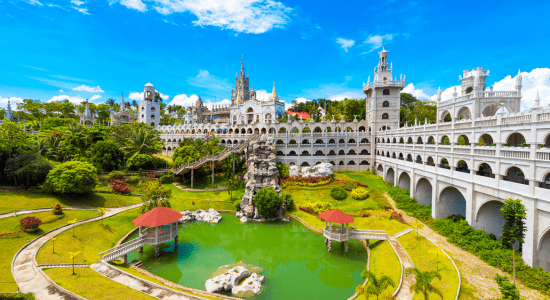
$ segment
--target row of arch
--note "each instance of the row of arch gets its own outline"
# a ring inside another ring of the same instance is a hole
[[[393,137],[393,139],[387,138],[377,138],[376,141],[377,143],[412,144],[424,144],[424,139],[420,136],[418,136],[415,141],[412,137],[405,138],[401,137],[402,138]],[[518,132],[512,132],[506,139],[506,144],[504,145],[517,147],[526,145],[526,141],[524,136]],[[485,145],[490,146],[494,144],[494,139],[490,134],[484,133],[486,134],[481,135],[477,143],[479,145]],[[459,145],[470,145],[470,140],[468,136],[464,134],[458,136],[458,138],[454,142]],[[442,135],[438,141],[440,145],[450,145],[450,140],[448,135]],[[435,145],[436,142],[434,136],[429,136],[427,140],[426,144],[430,144]],[[550,147],[550,133],[547,135],[543,145],[546,147]]]
[[[285,155],[283,151],[277,151],[277,156],[322,156],[326,156],[322,150],[318,150],[312,155],[311,155],[309,151],[306,150],[302,151],[300,155],[295,151],[291,150],[289,153]],[[335,150],[330,150],[327,155],[328,156],[343,155],[370,155],[370,153],[365,149],[361,150],[358,154],[355,150],[351,149],[347,152],[346,154],[344,150],[339,150],[337,154]]]
[[[364,160],[360,161],[357,165],[356,161],[352,160],[349,160],[347,163],[343,161],[339,161],[337,165],[335,162],[336,161],[329,161],[330,164],[335,165],[343,166],[346,165],[350,166],[359,165],[364,165],[362,166],[370,165],[370,163],[366,160]],[[305,161],[301,163],[300,166],[304,167],[305,166],[310,166],[309,162]],[[298,164],[297,163],[293,161],[289,163],[290,166],[294,166]],[[314,164],[316,165],[321,164],[321,162],[319,161]]]
[[[362,144],[366,144],[370,143],[368,138],[364,138],[360,140],[361,145]],[[288,141],[289,146],[290,145],[296,145],[297,143],[296,139],[292,139]],[[325,141],[321,139],[317,139],[314,144],[325,144]],[[277,145],[283,145],[285,144],[283,140],[278,140],[274,143]],[[311,144],[309,140],[307,139],[303,139],[300,144]],[[358,142],[354,139],[353,138],[349,139],[347,143],[349,143],[354,144]],[[336,139],[330,139],[327,144],[336,144]],[[337,144],[344,144],[346,143],[345,139],[339,139]]]
[[[239,128],[219,129],[176,129],[166,130],[160,129],[161,134],[233,134],[251,134],[255,133],[262,134],[271,133],[269,134],[292,132],[299,133],[300,131],[297,127],[293,127],[289,129],[285,126],[281,126],[278,131],[273,127],[270,128],[260,127],[244,129],[246,128],[237,129]],[[325,127],[324,130],[319,126],[317,126],[312,129],[308,126],[304,126],[301,131],[303,133],[307,133],[314,132],[312,133],[335,132],[366,132],[367,128],[364,126],[359,126],[357,130],[355,130],[350,126],[345,127],[335,126],[333,132],[333,127],[329,126]],[[370,133],[371,129],[369,126],[368,130]]]

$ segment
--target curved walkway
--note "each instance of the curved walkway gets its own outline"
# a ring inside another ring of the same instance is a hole
[[[70,225],[65,225],[46,233],[30,242],[17,252],[12,261],[11,272],[22,293],[34,293],[37,299],[85,299],[61,287],[51,280],[41,269],[38,265],[35,258],[38,251],[50,238],[55,236],[73,227]],[[128,210],[141,206],[142,202],[134,205],[118,208],[111,208],[103,217],[109,217]],[[102,219],[100,216],[84,220],[73,224],[76,226]]]

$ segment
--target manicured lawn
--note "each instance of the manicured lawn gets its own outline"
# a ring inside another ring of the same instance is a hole
[[[351,180],[357,181],[364,184],[368,185],[368,189],[373,188],[377,189],[381,191],[386,191],[388,190],[387,183],[383,181],[382,177],[378,175],[374,175],[369,173],[361,172],[338,172],[334,174],[341,174],[351,178]]]
[[[369,217],[363,218],[355,217],[355,221],[349,225],[359,229],[380,230],[384,230],[390,235],[397,233],[409,227],[408,226],[397,221],[379,217]],[[300,218],[309,224],[313,226],[322,230],[325,226],[325,222],[317,217],[299,210],[289,213]]]
[[[100,274],[89,268],[75,268],[75,275],[72,275],[72,268],[52,268],[50,269],[44,269],[44,272],[55,282],[61,286],[87,299],[93,300],[96,299],[126,299],[147,300],[158,299],[116,282]]]
[[[186,210],[196,210],[200,208],[205,209],[213,208],[217,210],[235,210],[233,203],[237,200],[241,199],[244,193],[244,189],[233,191],[233,196],[231,201],[228,191],[202,192],[189,192],[180,190],[172,184],[163,184],[164,187],[172,190],[172,197],[169,199],[173,209],[181,211]],[[195,201],[194,205],[190,202]],[[212,200],[214,201],[207,201]]]
[[[80,206],[103,207],[116,207],[129,205],[141,202],[140,197],[132,196],[126,196],[110,193],[93,193],[88,195],[82,196],[56,195],[43,193],[8,193],[0,192],[0,213],[27,209],[52,207],[58,203],[59,203],[63,206]]]
[[[383,293],[383,295],[389,294],[389,295],[393,294],[399,285],[400,281],[401,273],[401,269],[399,259],[388,241],[370,241],[371,256],[370,269],[378,277],[385,275],[389,276],[395,283],[395,287],[389,286]]]
[[[49,212],[29,214],[18,217],[12,217],[0,219],[0,234],[20,231],[19,224],[19,220],[28,216],[34,216],[42,220],[43,222],[38,231],[31,233],[22,233],[18,235],[8,235],[0,237],[0,247],[2,251],[0,251],[0,282],[14,282],[11,271],[11,263],[13,258],[17,251],[27,243],[27,239],[32,240],[44,233],[64,225],[69,221],[75,219],[81,220],[97,216],[97,211],[65,211],[65,215],[61,216],[56,216]],[[0,292],[13,292],[17,291],[17,285],[14,283],[0,283]]]
[[[443,299],[455,299],[458,288],[458,275],[450,260],[439,250],[438,256],[435,253],[437,249],[432,243],[422,236],[417,239],[417,235],[416,232],[411,232],[397,239],[398,240],[411,258],[414,265],[422,271],[427,271],[436,270],[436,260],[440,261],[438,267],[443,280],[434,279],[431,283],[443,293]],[[415,293],[413,299],[424,299],[421,294]],[[431,298],[439,299],[439,296],[430,293]]]

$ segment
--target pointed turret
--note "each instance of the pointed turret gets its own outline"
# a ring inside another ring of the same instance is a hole
[[[241,61],[241,69],[240,73],[241,77],[245,77],[244,62],[244,54]]]
[[[11,108],[10,100],[8,97],[8,100],[6,114],[5,118],[6,118],[11,121],[13,122],[14,121],[13,114]]]
[[[535,108],[540,108],[540,98],[538,89],[537,89],[535,101]]]
[[[91,117],[91,114],[89,108],[88,102],[87,100],[85,109],[84,113],[84,117],[88,117],[87,118]]]
[[[516,86],[515,86],[517,93],[517,97],[521,97],[522,81],[522,77],[520,69],[518,69],[518,75],[516,77]]]
[[[439,86],[437,94],[437,102],[441,102],[441,89]]]
[[[272,94],[274,98],[277,96],[276,92],[275,83],[274,81],[273,87]]]
[[[124,97],[122,97],[120,106],[119,111],[119,113],[124,113],[125,111],[125,106]]]

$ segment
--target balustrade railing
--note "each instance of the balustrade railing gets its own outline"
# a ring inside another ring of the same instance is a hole
[[[504,157],[512,158],[529,159],[530,155],[530,154],[529,150],[524,151],[520,150],[501,150],[501,155]]]

